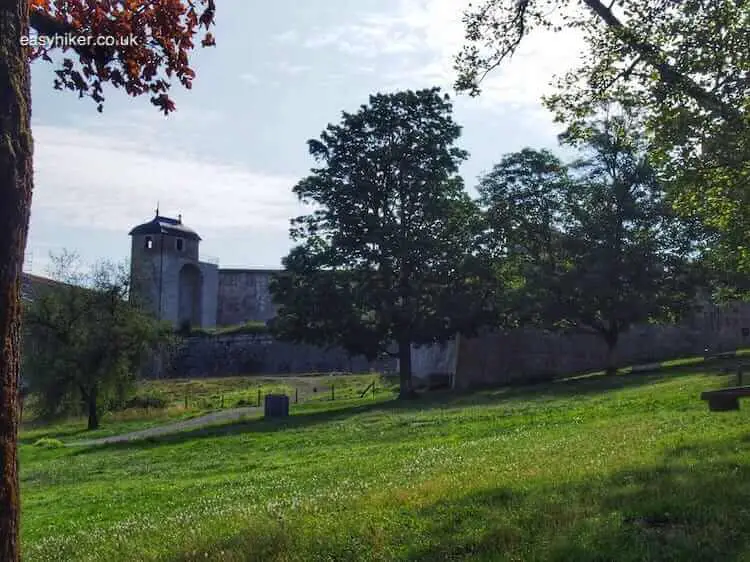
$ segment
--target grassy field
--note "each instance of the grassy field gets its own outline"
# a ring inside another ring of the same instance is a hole
[[[138,385],[135,396],[142,401],[157,398],[165,407],[157,408],[130,408],[121,411],[106,413],[102,418],[100,428],[94,431],[86,431],[86,418],[71,419],[51,426],[34,418],[33,404],[28,409],[21,440],[25,443],[33,443],[40,439],[56,439],[66,441],[106,437],[143,429],[167,423],[191,418],[222,409],[257,406],[258,398],[273,393],[282,393],[289,396],[294,411],[296,399],[299,404],[336,401],[339,405],[370,401],[373,397],[378,399],[391,398],[397,389],[397,380],[374,374],[313,375],[232,377],[196,379],[167,379],[142,381]],[[370,391],[362,398],[362,393],[371,383],[375,384],[374,392]]]
[[[365,401],[312,401],[295,407],[293,416],[282,422],[255,420],[179,434],[150,441],[95,447],[42,448],[25,441],[21,448],[24,560],[147,561],[227,560],[296,561],[329,560],[507,560],[536,561],[750,560],[750,410],[710,414],[699,392],[733,383],[731,376],[690,372],[686,368],[661,374],[582,378],[532,387],[456,395],[437,392],[405,405],[392,400],[387,394]]]

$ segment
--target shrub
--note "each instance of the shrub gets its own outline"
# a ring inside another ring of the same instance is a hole
[[[166,400],[161,397],[153,395],[137,395],[126,401],[124,404],[125,409],[133,408],[144,409],[151,408],[158,409],[165,408],[167,404]]]

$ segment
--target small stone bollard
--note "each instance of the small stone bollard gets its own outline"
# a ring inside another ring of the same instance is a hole
[[[265,396],[264,409],[264,418],[273,418],[288,417],[289,413],[289,398],[284,394],[269,394]]]

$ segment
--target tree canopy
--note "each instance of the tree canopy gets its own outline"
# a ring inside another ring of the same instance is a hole
[[[514,292],[516,305],[524,323],[556,329],[567,328],[593,333],[601,337],[610,351],[610,371],[614,371],[613,353],[620,335],[638,323],[677,319],[693,306],[697,280],[691,263],[697,256],[697,245],[691,231],[669,207],[662,184],[658,180],[635,130],[629,127],[627,117],[620,115],[589,123],[583,136],[564,137],[563,141],[580,149],[581,157],[566,165],[547,151],[526,150],[508,155],[481,181],[479,189],[496,244],[501,247],[510,272],[521,280]]]
[[[318,344],[339,345],[372,358],[384,352],[399,357],[402,397],[411,396],[411,345],[444,341],[459,331],[471,331],[483,317],[489,292],[482,281],[488,263],[476,249],[483,227],[478,209],[465,190],[457,169],[468,153],[455,146],[462,128],[453,121],[450,99],[434,88],[375,95],[355,113],[343,113],[340,125],[329,125],[319,138],[308,142],[311,155],[322,164],[293,188],[300,200],[316,207],[312,213],[293,220],[292,237],[298,244],[283,261],[287,270],[272,286],[275,301],[280,305],[275,330],[284,338]]]
[[[30,52],[32,60],[40,59],[53,62],[52,54],[60,48],[64,54],[72,50],[73,56],[63,56],[55,71],[54,88],[71,90],[94,101],[99,111],[103,109],[104,96],[103,87],[107,83],[116,88],[122,88],[131,96],[150,95],[151,102],[167,114],[176,108],[169,94],[171,80],[175,79],[186,88],[191,88],[195,73],[189,63],[189,53],[195,46],[196,37],[202,33],[201,46],[214,46],[215,40],[209,29],[214,24],[215,0],[166,1],[162,0],[131,1],[69,0],[63,3],[52,0],[30,0],[30,24],[38,36],[47,38],[49,42],[34,42]],[[92,40],[78,43],[61,41],[73,37],[79,37]],[[102,37],[102,44],[93,41]]]
[[[98,428],[101,413],[128,393],[148,352],[170,336],[171,329],[156,322],[129,299],[129,272],[127,267],[106,262],[99,263],[87,273],[80,271],[75,254],[64,253],[53,259],[54,267],[53,277],[58,283],[38,288],[27,307],[25,325],[27,350],[24,356],[24,377],[37,400],[39,412],[44,418],[80,412],[82,405],[90,429]]]
[[[509,3],[498,0],[486,0],[465,14],[467,44],[457,59],[459,89],[478,95],[483,77],[514,54],[528,35],[538,29],[581,32],[586,44],[580,66],[557,78],[556,92],[545,100],[560,121],[572,126],[595,115],[601,103],[616,101],[639,109],[643,119],[643,131],[650,140],[648,148],[654,168],[670,192],[673,205],[683,216],[697,218],[721,235],[714,245],[715,263],[745,272],[750,268],[750,207],[747,196],[750,176],[750,29],[750,4],[731,0],[686,0],[681,2],[642,0],[605,3],[598,0],[525,0]]]

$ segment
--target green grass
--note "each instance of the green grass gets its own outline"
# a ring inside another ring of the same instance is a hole
[[[186,397],[188,406],[197,407],[203,410],[220,409],[223,400],[224,407],[251,406],[257,405],[258,390],[262,396],[271,393],[284,393],[294,399],[296,395],[301,402],[314,400],[351,399],[359,396],[370,383],[375,382],[378,388],[390,391],[397,382],[391,378],[385,378],[378,374],[342,374],[338,375],[319,374],[235,377],[206,378],[202,379],[166,379],[142,382],[137,393],[145,395],[155,395],[163,398],[168,405],[175,407],[184,406]]]
[[[378,374],[357,374],[323,375],[307,375],[281,376],[224,377],[199,379],[165,379],[140,381],[136,390],[136,397],[157,397],[164,402],[165,408],[133,408],[116,412],[108,412],[102,416],[100,429],[87,431],[87,420],[83,417],[74,418],[52,425],[34,419],[33,405],[26,410],[21,442],[27,444],[42,438],[49,438],[67,441],[86,440],[116,435],[200,416],[217,410],[257,405],[259,390],[262,402],[265,395],[271,393],[284,393],[301,404],[329,401],[333,398],[341,406],[353,402],[366,402],[372,399],[371,391],[365,398],[360,398],[361,392],[374,382],[376,386],[375,398],[393,397],[398,382],[391,377],[384,377]]]
[[[702,390],[733,384],[732,377],[683,371],[656,374],[584,378],[529,387],[467,394],[433,393],[407,405],[385,399],[334,402],[314,401],[298,406],[286,421],[254,420],[164,437],[157,440],[88,448],[21,445],[24,560],[127,561],[245,560],[278,561],[348,560],[512,560],[535,561],[750,560],[750,410],[712,414],[698,396]]]
[[[266,323],[261,321],[250,321],[246,323],[229,326],[216,327],[211,329],[195,328],[191,330],[190,335],[195,336],[216,336],[227,335],[250,334],[269,334],[270,330]]]

